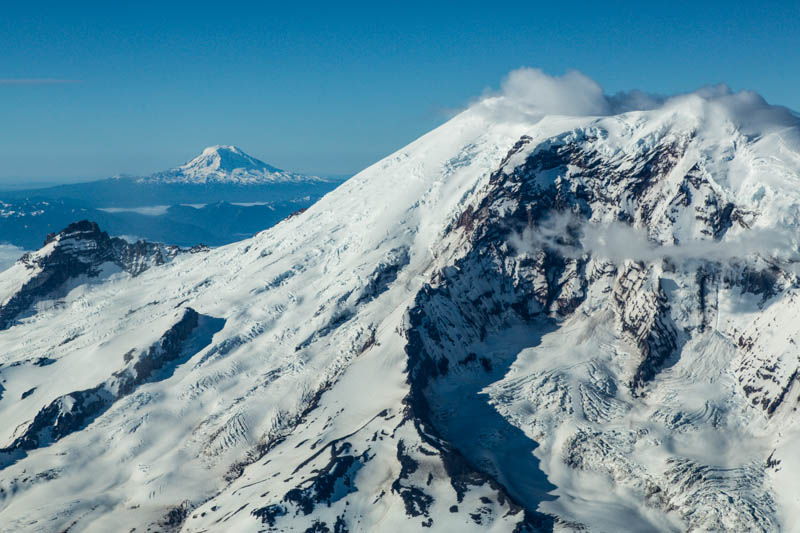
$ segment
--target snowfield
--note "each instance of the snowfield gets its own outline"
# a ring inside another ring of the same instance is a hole
[[[797,253],[800,218],[800,120],[754,95],[717,88],[625,109],[626,102],[606,99],[581,77],[549,80],[588,95],[577,109],[540,98],[542,80],[535,71],[511,77],[502,93],[484,99],[425,136],[356,175],[305,211],[248,240],[212,250],[172,251],[155,260],[155,247],[114,253],[93,227],[62,235],[0,275],[2,310],[20,293],[33,296],[18,306],[0,338],[0,531],[445,531],[792,531],[800,516],[797,461],[800,348]],[[61,284],[39,282],[47,269],[62,269]]]

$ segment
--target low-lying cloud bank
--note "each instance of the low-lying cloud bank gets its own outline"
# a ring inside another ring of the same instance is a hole
[[[471,106],[482,112],[490,114],[493,119],[504,121],[535,121],[546,115],[558,115],[578,117],[589,116],[606,116],[629,112],[681,106],[694,106],[700,112],[712,115],[723,115],[746,128],[757,129],[765,124],[784,126],[798,126],[798,118],[785,107],[769,105],[758,93],[751,91],[733,91],[724,84],[707,86],[690,93],[668,96],[655,95],[636,90],[608,95],[598,83],[580,72],[571,70],[560,76],[551,76],[536,68],[523,67],[509,73],[502,83],[500,91],[489,93]]]
[[[5,244],[0,244],[0,271],[4,271],[12,266],[25,252],[25,250],[13,245],[3,243]]]
[[[554,251],[567,258],[577,258],[587,255],[607,259],[616,262],[627,260],[650,262],[665,260],[680,264],[691,261],[728,262],[754,255],[761,256],[777,263],[792,264],[799,261],[795,239],[789,232],[776,229],[752,229],[728,240],[696,240],[666,245],[662,245],[649,240],[646,233],[620,222],[604,225],[594,224],[567,214],[550,217],[534,228],[529,227],[521,234],[512,234],[508,244],[519,253],[533,254],[543,249]]]

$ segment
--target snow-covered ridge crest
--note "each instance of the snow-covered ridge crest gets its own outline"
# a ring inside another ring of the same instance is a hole
[[[0,279],[0,332],[14,325],[17,319],[29,312],[30,307],[43,300],[52,300],[74,288],[87,283],[101,283],[113,275],[122,272],[132,276],[137,276],[152,267],[167,263],[181,253],[188,252],[194,253],[206,251],[207,247],[199,246],[189,249],[143,241],[131,243],[117,237],[111,237],[100,229],[96,223],[84,220],[71,224],[61,232],[48,235],[43,247],[37,251],[24,254]]]
[[[224,145],[216,145],[205,148],[200,155],[180,166],[167,171],[156,173],[138,181],[146,183],[172,183],[203,184],[210,183],[247,185],[252,184],[315,182],[324,181],[322,178],[297,174],[277,168],[247,154],[236,146]]]

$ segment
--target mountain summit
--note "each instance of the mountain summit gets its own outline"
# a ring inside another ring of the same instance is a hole
[[[205,171],[210,171],[233,172],[237,170],[266,170],[273,173],[285,172],[247,154],[237,147],[229,145],[215,145],[204,149],[200,155],[178,168],[186,172],[192,171],[197,173]]]
[[[216,145],[205,148],[200,155],[180,166],[166,171],[156,173],[138,181],[150,183],[168,183],[207,184],[211,183],[248,185],[255,184],[280,183],[294,183],[324,180],[315,176],[308,176],[292,173],[272,166],[247,154],[238,147],[229,145]]]
[[[244,241],[200,253],[183,253],[143,271],[89,277],[83,273],[125,264],[90,251],[105,241],[94,226],[73,227],[0,277],[5,322],[0,341],[0,532],[41,531],[299,532],[396,531],[522,532],[627,531],[783,531],[798,523],[800,408],[800,121],[754,94],[705,91],[638,106],[622,113],[587,82],[574,76],[559,84],[531,72],[503,95],[486,98],[441,126],[348,180],[304,211]]]

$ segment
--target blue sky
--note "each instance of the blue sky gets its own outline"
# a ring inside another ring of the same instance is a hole
[[[0,29],[0,182],[97,178],[120,173],[142,174],[178,165],[212,144],[234,144],[276,166],[303,172],[335,174],[353,173],[418,137],[489,88],[496,88],[508,71],[525,65],[556,75],[575,68],[599,82],[608,93],[634,88],[667,95],[718,82],[760,92],[768,101],[800,110],[800,1],[753,3],[713,2],[644,2],[611,4],[599,2],[449,3],[316,3],[164,2],[139,2],[129,6],[106,2],[4,3]]]

